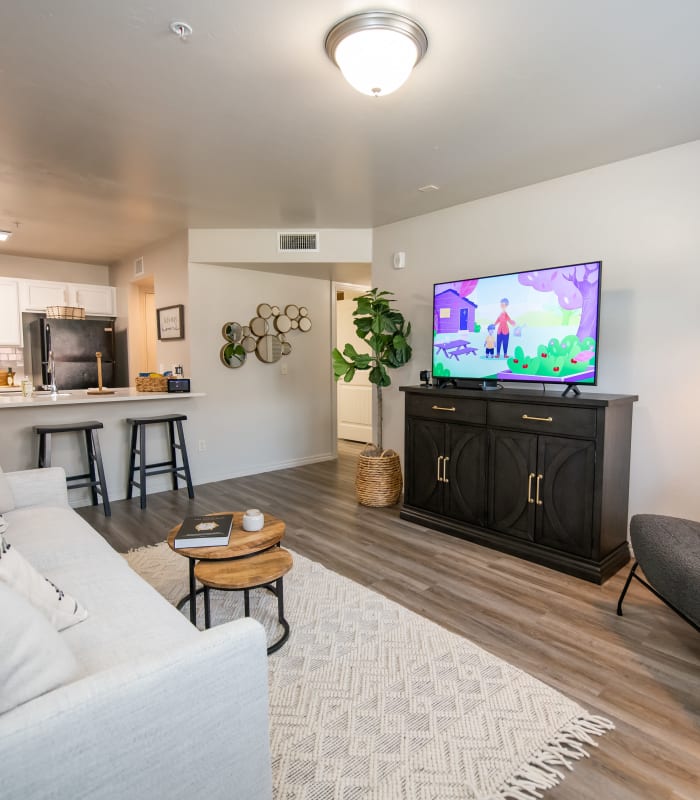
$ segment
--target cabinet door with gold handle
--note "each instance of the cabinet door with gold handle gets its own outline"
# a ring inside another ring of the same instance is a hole
[[[535,477],[535,473],[529,473],[528,478],[528,503],[531,504],[535,502],[532,496],[532,482]]]
[[[553,416],[543,417],[531,416],[527,414],[522,414],[522,419],[529,421],[536,421],[549,423],[553,423]]]
[[[447,465],[450,460],[450,457],[444,457],[443,464],[442,478],[442,482],[446,484],[449,484],[449,480],[447,477]]]
[[[443,456],[439,456],[437,460],[437,481],[439,482],[443,482],[442,471],[442,469],[441,469],[444,458]]]
[[[541,480],[543,479],[543,475],[538,473],[536,484],[536,505],[541,506],[543,505],[543,501],[541,500],[540,493]]]

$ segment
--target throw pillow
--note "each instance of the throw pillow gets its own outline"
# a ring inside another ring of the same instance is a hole
[[[6,475],[4,475],[1,466],[0,469],[0,514],[11,511],[15,508],[14,498],[8,481]]]
[[[78,665],[67,644],[42,614],[23,597],[4,584],[0,583],[0,686],[0,714],[71,681],[78,677]]]
[[[52,623],[56,630],[60,631],[84,620],[88,615],[87,611],[74,599],[45,578],[11,545],[7,543],[0,533],[0,581],[22,595]]]

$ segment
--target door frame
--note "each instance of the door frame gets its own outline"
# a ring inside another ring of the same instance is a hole
[[[343,290],[357,291],[364,292],[368,291],[373,287],[364,285],[338,281],[330,281],[331,327],[331,349],[336,348],[338,344],[337,337],[337,290]],[[337,457],[338,449],[338,414],[337,385],[334,378],[331,364],[330,368],[331,372],[331,450],[332,456]],[[374,439],[376,419],[376,414],[373,401],[372,406],[372,434]]]

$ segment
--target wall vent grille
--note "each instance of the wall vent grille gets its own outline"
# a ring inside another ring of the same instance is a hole
[[[316,232],[282,232],[278,234],[278,252],[319,252],[319,234]]]
[[[134,274],[136,277],[143,276],[145,271],[143,257],[138,257],[134,262]]]

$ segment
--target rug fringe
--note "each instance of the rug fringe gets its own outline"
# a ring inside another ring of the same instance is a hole
[[[489,800],[541,800],[544,796],[541,792],[556,787],[566,776],[560,768],[573,770],[573,762],[589,756],[585,745],[597,747],[598,743],[591,737],[602,735],[615,727],[611,721],[600,716],[586,714],[577,718],[559,731],[555,739],[551,740],[543,749],[533,754],[529,761],[509,778]]]

